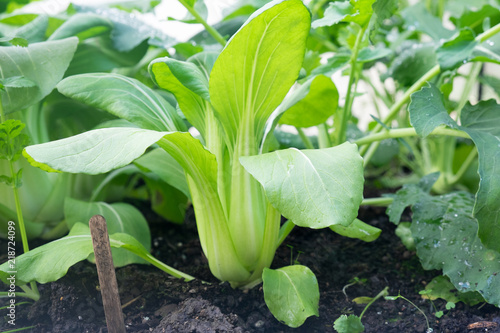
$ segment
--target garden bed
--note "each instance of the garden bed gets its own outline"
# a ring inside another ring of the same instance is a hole
[[[383,208],[361,208],[360,217],[365,221],[384,230],[381,237],[372,243],[342,237],[326,229],[322,230],[296,229],[277,252],[273,266],[278,267],[289,265],[295,260],[311,268],[317,276],[321,293],[319,310],[320,316],[310,318],[298,329],[289,328],[276,320],[265,305],[261,286],[248,291],[234,290],[226,283],[221,283],[213,278],[201,250],[192,213],[188,215],[185,225],[178,226],[164,223],[152,214],[147,214],[152,225],[153,243],[153,254],[163,261],[200,279],[190,282],[185,282],[171,277],[151,266],[133,265],[117,269],[117,278],[128,332],[334,332],[333,323],[341,314],[360,314],[365,305],[356,305],[352,300],[361,296],[374,297],[388,285],[390,295],[400,294],[415,303],[427,316],[434,332],[500,332],[500,309],[488,304],[471,307],[460,303],[438,320],[434,315],[435,310],[429,300],[422,299],[418,292],[440,272],[424,271],[414,253],[407,250],[394,235],[395,226],[388,221]],[[87,261],[73,266],[66,276],[56,282],[40,285],[41,299],[36,303],[19,305],[16,315],[16,328],[35,326],[29,332],[107,332],[95,266]],[[366,332],[426,332],[427,326],[425,318],[417,309],[404,300],[390,301],[379,299],[367,310],[362,319]],[[444,310],[445,301],[436,300],[433,305],[439,310]],[[361,279],[359,283],[346,287],[355,278]],[[1,327],[2,331],[11,327],[4,322]]]

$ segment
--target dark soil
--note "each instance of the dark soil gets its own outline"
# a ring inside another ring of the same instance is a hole
[[[212,277],[200,247],[192,214],[188,214],[186,223],[180,226],[168,224],[148,213],[153,235],[153,254],[162,261],[200,279],[188,283],[171,277],[151,266],[134,265],[116,269],[127,332],[334,332],[333,323],[342,314],[360,314],[364,307],[353,302],[354,297],[375,296],[388,285],[390,295],[403,295],[424,311],[434,332],[500,332],[500,310],[494,306],[482,304],[472,307],[459,303],[450,311],[445,310],[445,301],[437,300],[433,303],[420,297],[419,293],[440,271],[423,271],[414,253],[407,251],[394,234],[395,226],[388,221],[383,208],[362,208],[359,215],[362,220],[383,229],[381,237],[370,244],[340,236],[328,230],[312,230],[296,228],[275,256],[273,267],[288,266],[294,259],[309,267],[316,274],[321,292],[319,316],[310,318],[300,328],[291,329],[277,321],[267,309],[260,286],[248,291],[234,290],[226,283],[221,283]],[[41,299],[35,303],[18,305],[15,328],[32,327],[25,332],[107,332],[95,266],[83,261],[71,268],[65,277],[56,282],[40,285]],[[366,332],[427,332],[426,318],[415,307],[403,300],[387,301],[381,298],[367,310],[362,319]],[[0,332],[14,328],[6,323],[4,308],[0,320]],[[439,319],[434,316],[436,308],[446,313]],[[346,287],[357,277],[361,282]],[[0,242],[0,247],[5,250],[6,244]],[[6,304],[5,300],[0,300],[0,307]],[[2,255],[0,261],[7,259]]]

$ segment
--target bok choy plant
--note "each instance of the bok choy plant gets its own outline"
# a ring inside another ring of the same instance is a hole
[[[34,165],[48,171],[97,174],[127,165],[142,155],[148,147],[155,145],[166,151],[184,171],[195,213],[202,249],[208,260],[211,272],[222,281],[228,281],[233,287],[250,288],[263,281],[266,301],[275,317],[293,327],[300,326],[309,315],[318,315],[319,292],[314,274],[307,267],[296,265],[273,270],[269,269],[276,250],[295,225],[309,228],[342,227],[344,234],[355,219],[362,199],[363,181],[363,162],[354,144],[344,143],[332,148],[299,150],[294,148],[269,152],[268,140],[281,115],[298,101],[284,98],[297,79],[302,66],[311,19],[309,12],[300,0],[276,0],[256,11],[227,43],[220,54],[200,53],[184,62],[168,58],[155,59],[148,68],[157,85],[173,94],[183,114],[200,134],[195,138],[191,133],[179,131],[176,111],[156,93],[135,80],[116,74],[99,73],[70,76],[59,83],[57,87],[60,93],[87,104],[101,108],[131,123],[133,127],[102,128],[57,141],[27,147],[23,155]],[[289,220],[281,226],[281,215]],[[163,173],[178,171],[177,166]]]

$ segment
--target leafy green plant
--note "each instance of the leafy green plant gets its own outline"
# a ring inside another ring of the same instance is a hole
[[[145,149],[155,143],[169,153],[184,170],[196,215],[201,244],[213,274],[222,281],[229,281],[233,287],[250,288],[264,279],[264,287],[289,280],[289,287],[276,289],[265,298],[271,309],[293,295],[304,301],[313,312],[306,311],[292,303],[286,305],[292,312],[272,311],[276,317],[291,326],[298,326],[311,314],[317,314],[318,298],[317,283],[312,272],[303,266],[292,266],[274,271],[269,269],[275,250],[295,225],[316,228],[338,225],[349,226],[355,219],[363,188],[362,161],[354,145],[346,143],[333,148],[302,151],[291,149],[267,153],[266,136],[277,122],[273,113],[297,78],[302,64],[310,18],[308,11],[299,0],[273,1],[254,13],[231,39],[217,58],[210,54],[201,54],[183,62],[168,58],[157,59],[150,64],[150,72],[158,85],[174,94],[185,117],[201,133],[200,141],[187,133],[180,132],[176,114],[159,96],[136,81],[116,74],[84,74],[69,77],[58,84],[58,90],[64,95],[103,109],[140,127],[102,128],[54,142],[28,147],[25,154],[32,164],[48,170],[97,174],[126,165],[144,153]],[[281,213],[290,220],[280,228]],[[297,285],[313,291],[297,293]]]
[[[85,108],[106,110],[114,119],[79,135],[69,129],[50,143],[37,142],[23,151],[30,163],[47,171],[94,174],[110,173],[95,190],[91,198],[98,198],[102,188],[118,175],[140,174],[151,192],[170,199],[154,204],[155,210],[180,222],[184,210],[177,205],[190,200],[194,208],[201,245],[213,275],[235,287],[250,288],[263,281],[265,302],[278,319],[295,328],[309,316],[318,314],[319,293],[315,276],[309,268],[298,264],[270,270],[275,251],[295,227],[328,228],[341,235],[373,242],[381,231],[355,218],[359,205],[389,205],[387,213],[408,248],[415,249],[425,269],[441,269],[458,291],[478,294],[490,303],[498,305],[497,268],[499,203],[498,178],[498,104],[495,100],[468,102],[477,82],[495,87],[498,82],[481,74],[483,63],[500,64],[500,9],[490,3],[471,10],[452,1],[434,7],[430,1],[409,6],[394,0],[338,1],[311,1],[309,12],[300,0],[277,0],[264,5],[259,1],[244,2],[229,11],[224,21],[212,28],[207,23],[204,1],[181,1],[191,14],[183,22],[204,24],[206,31],[179,45],[141,29],[127,41],[127,27],[120,26],[113,9],[100,14],[87,7],[72,7],[79,12],[63,22],[45,17],[30,18],[30,27],[17,27],[1,42],[30,43],[47,37],[53,44],[58,39],[76,35],[81,38],[65,79],[57,82],[58,98]],[[64,212],[73,231],[94,212],[116,210],[122,204],[84,203],[69,199]],[[367,129],[361,129],[356,115],[360,85],[364,84],[375,110]],[[363,173],[388,189],[405,185],[394,195],[363,199]],[[63,275],[71,263],[89,257],[85,250],[54,276],[44,277],[43,269],[35,277],[26,266],[26,280],[48,281]],[[360,319],[353,316],[339,319],[338,329],[362,330]],[[141,220],[113,233],[132,233],[147,222]],[[412,223],[399,223],[405,207],[412,206]],[[337,89],[331,75],[347,76],[345,89]],[[5,86],[19,84],[26,90],[34,89],[29,81],[4,81]],[[3,22],[14,26],[28,17],[14,15]],[[443,27],[444,10],[449,11],[454,28]],[[140,241],[147,253],[147,238],[139,232],[135,241]],[[187,279],[192,278],[161,265],[166,272]],[[166,51],[148,45],[174,46],[175,51]],[[123,253],[122,265],[137,258]],[[48,254],[59,243],[45,244]],[[455,84],[458,78],[466,79],[462,88]],[[383,80],[394,81],[395,87],[386,87]],[[135,214],[125,209],[131,220],[138,220]],[[32,255],[35,260],[45,260],[42,255]],[[465,74],[463,65],[472,64]],[[458,91],[458,101],[450,96]],[[23,266],[29,261],[20,257]]]

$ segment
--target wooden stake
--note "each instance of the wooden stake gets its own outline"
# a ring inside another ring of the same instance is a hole
[[[118,290],[118,287],[112,258],[110,245],[106,222],[103,216],[95,215],[90,219],[89,224],[93,245],[100,287],[107,326],[109,333],[126,333],[125,326]]]

